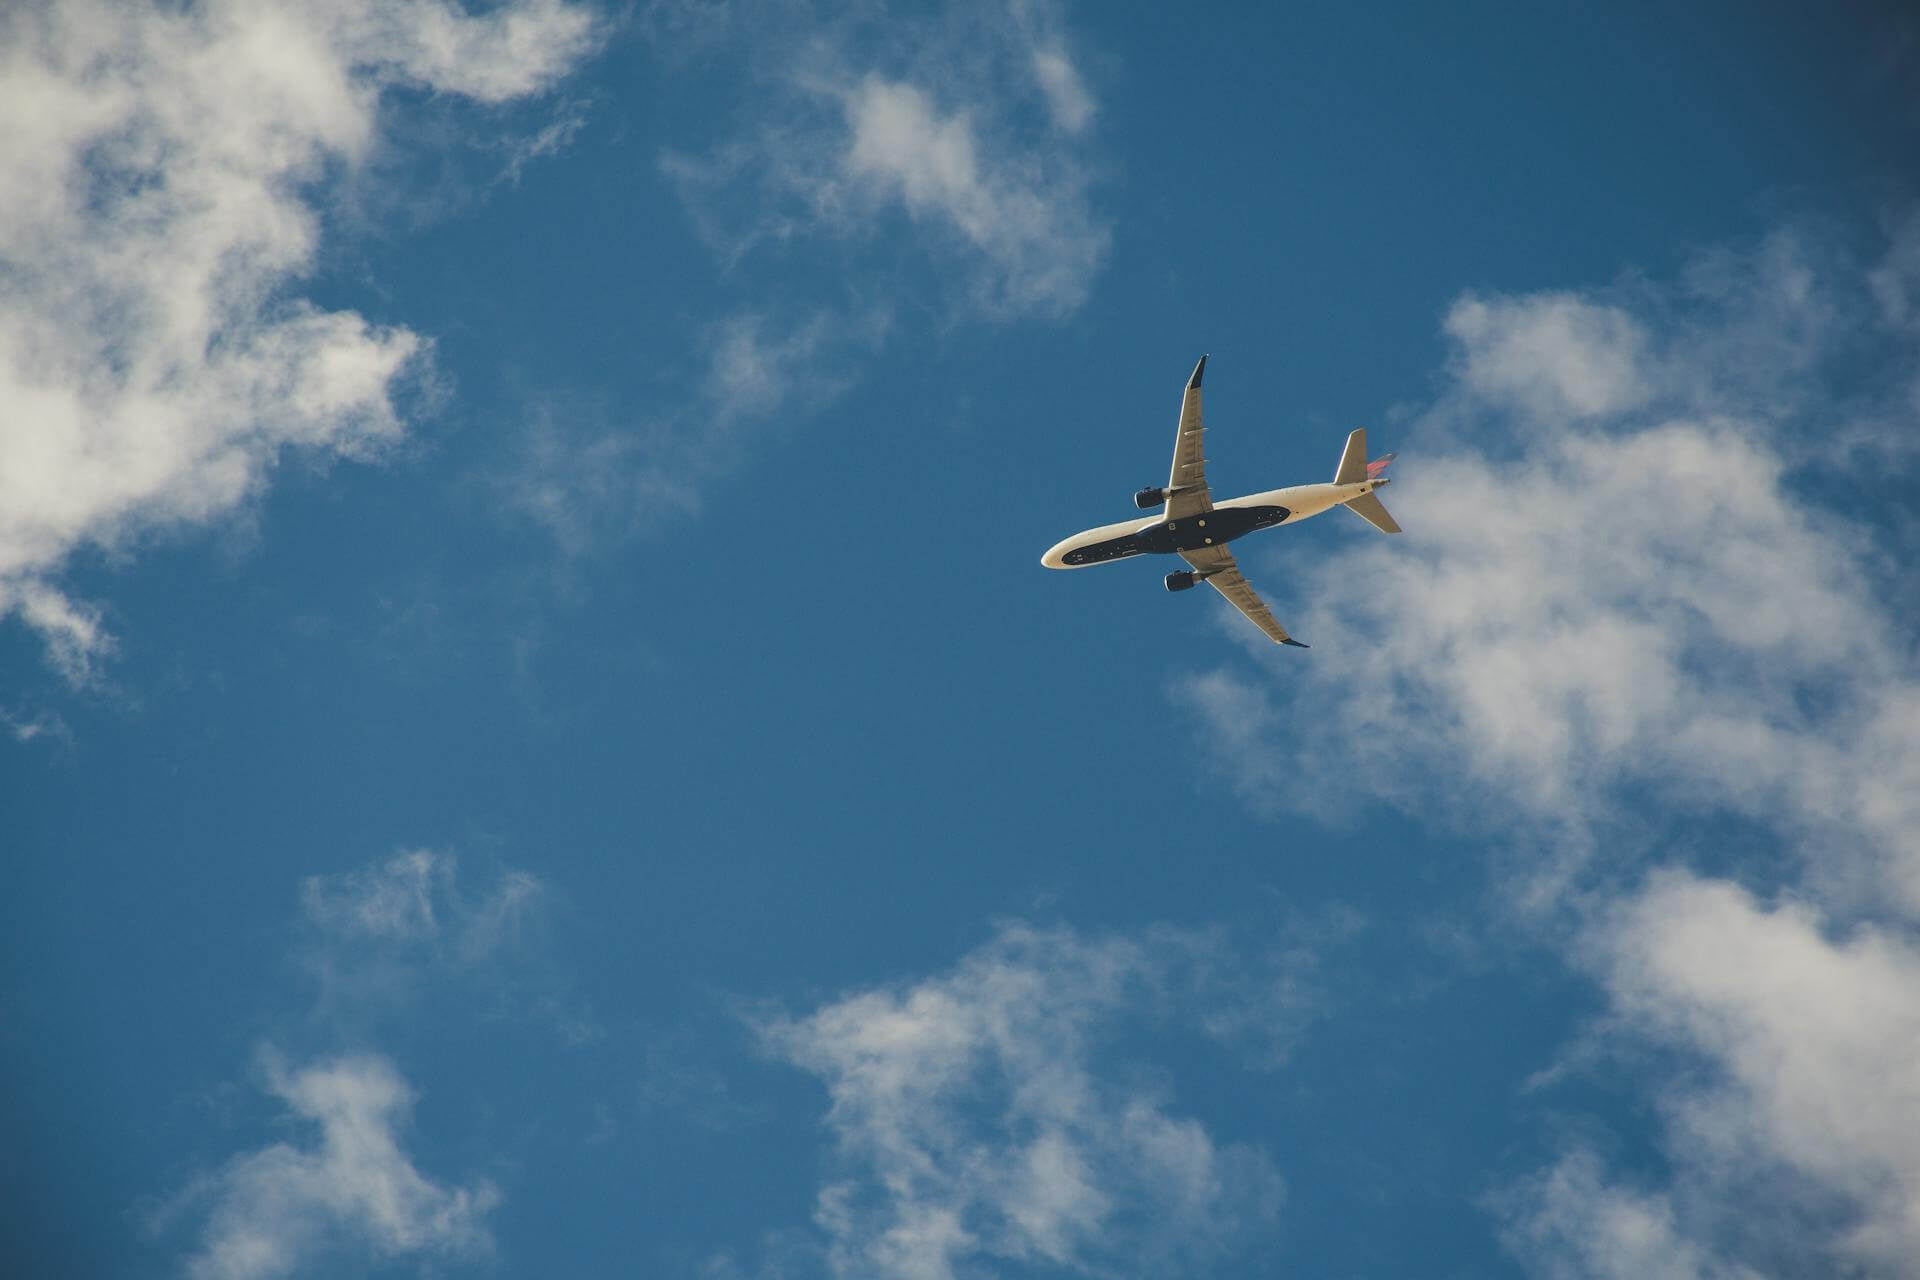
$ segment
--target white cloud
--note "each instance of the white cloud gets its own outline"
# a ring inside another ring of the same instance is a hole
[[[53,587],[41,581],[28,579],[13,584],[0,577],[0,618],[10,609],[17,610],[23,619],[43,637],[50,663],[71,681],[78,683],[87,679],[95,662],[113,651],[114,642],[104,629],[98,609],[72,600]]]
[[[186,1219],[198,1224],[199,1241],[185,1268],[197,1280],[241,1280],[364,1268],[367,1255],[433,1264],[491,1254],[486,1218],[502,1197],[484,1178],[461,1186],[434,1180],[418,1168],[404,1141],[415,1093],[389,1058],[367,1051],[313,1056],[300,1065],[269,1044],[258,1057],[266,1091],[286,1105],[287,1117],[278,1123],[304,1135],[239,1153],[171,1199],[152,1222],[160,1231]],[[539,880],[510,870],[477,895],[462,888],[453,855],[409,849],[368,867],[303,880],[295,956],[319,984],[309,1016],[282,1025],[284,1037],[320,1036],[336,1044],[361,1045],[395,1013],[418,1009],[418,998],[430,988],[440,1011],[479,995],[485,1015],[523,1011],[555,1026],[569,1045],[596,1038],[600,1029],[563,1006],[537,972],[537,958],[524,943],[548,895]]]
[[[815,189],[819,196],[870,210],[896,201],[916,220],[931,221],[958,234],[986,268],[978,298],[995,309],[1062,313],[1078,307],[1107,248],[1107,233],[1093,225],[1076,179],[1059,188],[1018,158],[990,155],[967,105],[943,113],[926,90],[914,83],[870,75],[840,91],[848,138],[834,185]]]
[[[1069,47],[1061,11],[1052,4],[1010,0],[1007,9],[1024,48],[1030,51],[1031,70],[1043,94],[1052,128],[1070,136],[1082,133],[1097,114],[1098,104],[1086,85]]]
[[[1391,541],[1361,530],[1301,576],[1299,631],[1317,643],[1311,664],[1288,664],[1290,713],[1333,725],[1368,769],[1368,782],[1423,808],[1452,799],[1469,812],[1489,793],[1550,829],[1586,828],[1605,819],[1625,786],[1644,786],[1684,810],[1732,809],[1850,845],[1850,857],[1807,867],[1830,892],[1868,899],[1890,890],[1920,909],[1920,692],[1908,644],[1869,576],[1868,536],[1802,496],[1820,477],[1797,471],[1774,442],[1782,432],[1763,412],[1773,373],[1738,377],[1759,338],[1720,343],[1703,317],[1664,327],[1625,316],[1639,364],[1663,370],[1616,403],[1634,406],[1597,421],[1584,409],[1614,393],[1518,391],[1522,403],[1563,400],[1560,413],[1526,419],[1492,456],[1462,448],[1410,456],[1390,503],[1410,534]],[[1311,807],[1328,756],[1274,734],[1266,691],[1246,675],[1221,670],[1180,686],[1212,728],[1241,744],[1233,762],[1246,789],[1266,801]],[[1566,387],[1614,385],[1619,345],[1600,343],[1562,368]],[[1564,297],[1537,307],[1523,301],[1491,308],[1509,319],[1536,317],[1548,343],[1566,331]],[[1480,331],[1496,353],[1517,340],[1506,322]],[[1456,435],[1463,402],[1451,393],[1442,402]],[[1458,365],[1471,371],[1483,353],[1468,343]],[[1495,394],[1472,383],[1467,404]],[[1808,426],[1829,419],[1816,402]]]
[[[938,116],[924,93],[913,85],[869,76],[847,94],[845,105],[850,141],[845,167],[853,174],[885,184],[897,184],[897,193],[910,211],[943,210],[973,239],[983,237],[996,217],[991,195],[981,185],[972,126],[964,115]]]
[[[398,398],[427,351],[419,335],[345,311],[322,311],[290,291],[315,265],[320,219],[309,194],[320,181],[363,158],[377,139],[382,92],[400,84],[497,103],[548,86],[598,39],[588,11],[553,0],[522,0],[475,16],[440,0],[337,0],[315,4],[221,2],[131,10],[94,0],[9,6],[0,22],[0,226],[0,405],[11,427],[0,435],[0,616],[17,613],[46,637],[58,666],[80,680],[110,647],[96,611],[65,598],[55,579],[76,550],[123,547],[144,531],[206,524],[257,493],[276,458],[292,447],[352,458],[375,453],[403,431]]]
[[[1758,1165],[1777,1164],[1852,1207],[1833,1247],[1879,1274],[1901,1274],[1920,1253],[1920,961],[1920,934],[1910,917],[1899,925],[1855,925],[1832,937],[1820,911],[1792,898],[1769,910],[1740,888],[1723,880],[1671,874],[1657,877],[1597,933],[1600,962],[1618,1016],[1643,1035],[1700,1054],[1716,1071],[1711,1082],[1672,1089],[1667,1098],[1689,1175],[1722,1185],[1730,1198],[1758,1199],[1740,1184]]]
[[[1575,1149],[1548,1170],[1499,1198],[1509,1219],[1502,1236],[1509,1249],[1535,1274],[1555,1280],[1759,1280],[1761,1273],[1722,1261],[1678,1230],[1672,1201],[1663,1194],[1638,1192],[1609,1182],[1598,1160],[1590,1153]]]
[[[1056,127],[1070,134],[1080,133],[1088,126],[1097,110],[1097,104],[1083,83],[1076,68],[1064,52],[1056,48],[1046,48],[1034,52],[1034,70],[1044,92]]]
[[[1643,404],[1651,392],[1644,369],[1646,337],[1637,323],[1621,309],[1587,302],[1568,294],[1554,294],[1507,298],[1464,297],[1455,303],[1445,319],[1445,331],[1457,342],[1462,357],[1461,382],[1482,397],[1509,402],[1520,411],[1545,417],[1582,418],[1622,411]]]
[[[307,1272],[344,1249],[371,1249],[378,1257],[454,1258],[486,1254],[492,1247],[484,1219],[499,1202],[498,1191],[484,1179],[465,1186],[445,1186],[420,1173],[401,1143],[414,1095],[391,1062],[376,1056],[341,1057],[292,1068],[270,1052],[263,1057],[268,1089],[307,1131],[317,1131],[310,1146],[279,1142],[236,1157],[181,1198],[165,1216],[207,1206],[200,1246],[186,1267],[195,1280],[261,1280]]]
[[[1089,204],[1090,177],[1079,142],[1097,110],[1048,6],[1015,3],[1005,9],[964,6],[920,21],[813,18],[794,27],[781,22],[775,5],[758,12],[763,21],[736,26],[779,69],[769,74],[773,99],[743,132],[702,159],[670,155],[665,161],[705,234],[734,262],[759,245],[792,243],[825,233],[832,238],[871,237],[900,212],[918,229],[937,264],[959,263],[965,299],[980,313],[1062,315],[1080,306],[1106,254],[1110,234]],[[1029,113],[1042,117],[1048,128],[1022,127]]]
[[[1884,299],[1898,294],[1910,229],[1900,229],[1882,261],[1867,268],[1819,229],[1789,225],[1747,246],[1702,252],[1669,284],[1632,277],[1593,292],[1461,297],[1450,307],[1442,328],[1453,342],[1452,384],[1421,423],[1427,442],[1450,432],[1454,444],[1485,443],[1490,426],[1504,426],[1520,434],[1682,418],[1710,421],[1735,417],[1765,435],[1795,463],[1833,462],[1854,415],[1899,406],[1913,337],[1890,319]],[[1887,436],[1912,435],[1893,420],[1860,424],[1883,438],[1850,444],[1888,446]]]
[[[493,104],[541,91],[570,70],[599,43],[598,19],[590,9],[562,0],[518,0],[490,11],[472,12],[447,0],[417,0],[411,4],[353,5],[338,21],[354,59],[392,68],[400,79]]]
[[[1598,823],[1626,785],[1647,786],[1683,807],[1724,806],[1807,830],[1838,827],[1869,842],[1878,865],[1869,884],[1858,861],[1822,872],[1874,894],[1890,885],[1920,906],[1920,851],[1913,838],[1920,754],[1909,748],[1918,704],[1900,641],[1856,563],[1855,534],[1798,503],[1779,456],[1735,424],[1678,421],[1624,434],[1546,431],[1517,459],[1421,456],[1390,503],[1410,534],[1389,544],[1355,524],[1350,544],[1299,579],[1307,608],[1295,629],[1315,642],[1313,667],[1298,672],[1289,714],[1336,726],[1375,788],[1416,778],[1408,803],[1473,810],[1487,788],[1546,828]],[[1228,760],[1253,795],[1309,807],[1334,760],[1279,732],[1265,689],[1239,674],[1216,672],[1185,681],[1183,694],[1236,751]],[[1455,782],[1428,795],[1436,767]]]
[[[1665,1050],[1635,1060],[1664,1117],[1670,1186],[1636,1191],[1612,1182],[1582,1147],[1502,1205],[1515,1250],[1541,1274],[1727,1276],[1858,1269],[1900,1275],[1920,1244],[1920,1138],[1909,1123],[1920,1041],[1920,679],[1909,629],[1883,596],[1888,563],[1871,530],[1837,517],[1859,484],[1825,434],[1861,421],[1881,436],[1913,435],[1920,416],[1906,398],[1913,344],[1900,307],[1900,244],[1871,270],[1799,234],[1780,233],[1749,252],[1708,254],[1676,287],[1464,301],[1449,314],[1458,380],[1416,429],[1452,442],[1426,454],[1410,448],[1389,503],[1410,533],[1390,541],[1364,531],[1296,580],[1312,662],[1266,657],[1286,677],[1286,715],[1255,674],[1225,669],[1182,682],[1179,692],[1226,743],[1241,789],[1262,804],[1314,809],[1337,769],[1345,782],[1515,843],[1515,901],[1576,944],[1569,956],[1599,980],[1611,1007],[1597,1041]],[[1634,866],[1652,856],[1670,869],[1642,882]],[[1309,751],[1288,725],[1321,725]]]
[[[1095,1067],[1116,1025],[1148,1012],[1195,954],[1209,951],[1207,941],[1163,932],[1143,943],[1009,925],[950,972],[912,984],[853,993],[799,1018],[775,1018],[760,1028],[771,1050],[822,1079],[833,1102],[828,1117],[842,1163],[841,1175],[820,1192],[816,1213],[836,1275],[939,1278],[970,1274],[987,1261],[1135,1273],[1178,1259],[1181,1266],[1230,1247],[1238,1234],[1272,1220],[1282,1187],[1264,1153],[1218,1140],[1196,1121],[1175,1114],[1157,1089]],[[1187,973],[1180,1001],[1218,1002],[1203,970]]]

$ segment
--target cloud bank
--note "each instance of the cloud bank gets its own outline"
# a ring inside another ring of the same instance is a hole
[[[207,524],[255,495],[286,450],[349,458],[373,455],[403,433],[402,397],[428,352],[420,334],[300,299],[294,288],[316,265],[321,230],[316,185],[365,158],[378,141],[382,96],[395,88],[426,90],[495,105],[549,87],[598,42],[598,26],[587,9],[555,0],[518,0],[476,15],[441,0],[341,0],[296,4],[229,1],[135,9],[90,0],[41,1],[0,13],[0,108],[10,123],[0,142],[0,418],[0,616],[17,615],[44,637],[52,660],[72,679],[83,679],[113,643],[97,608],[72,599],[57,585],[61,571],[81,549],[123,550],[148,532]]]
[[[1302,632],[1318,642],[1313,665],[1274,663],[1274,678],[1223,668],[1180,686],[1197,715],[1239,748],[1237,783],[1256,804],[1314,809],[1332,766],[1401,804],[1512,843],[1500,862],[1514,905],[1553,928],[1611,1002],[1600,1042],[1662,1049],[1640,1080],[1664,1116],[1667,1185],[1630,1187],[1582,1144],[1500,1204],[1510,1243],[1537,1272],[1554,1276],[1904,1273],[1920,1246],[1920,1136],[1910,1130],[1916,1026],[1920,1027],[1920,687],[1910,626],[1888,600],[1901,525],[1851,522],[1862,465],[1903,466],[1920,420],[1912,394],[1914,332],[1905,311],[1920,235],[1908,220],[1865,262],[1813,231],[1785,231],[1747,250],[1710,253],[1670,287],[1637,282],[1603,292],[1464,298],[1447,315],[1455,379],[1414,433],[1394,508],[1410,535],[1391,543],[1362,533],[1304,574]],[[1278,684],[1285,683],[1287,719],[1327,725],[1344,749],[1305,755],[1280,729]]]

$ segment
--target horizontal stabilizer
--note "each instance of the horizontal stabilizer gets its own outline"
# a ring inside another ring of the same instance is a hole
[[[1346,508],[1362,518],[1382,532],[1393,534],[1402,533],[1401,529],[1376,496],[1371,493],[1365,493],[1346,502]]]

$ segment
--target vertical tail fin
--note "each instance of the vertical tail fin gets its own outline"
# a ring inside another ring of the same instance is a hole
[[[1367,456],[1366,433],[1365,428],[1357,428],[1348,437],[1333,480],[1333,484],[1348,484],[1361,482],[1368,478],[1366,468]]]

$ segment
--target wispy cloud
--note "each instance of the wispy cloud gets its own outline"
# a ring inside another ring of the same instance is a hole
[[[1417,430],[1439,444],[1413,460],[1392,505],[1411,534],[1390,544],[1365,533],[1302,577],[1315,663],[1288,665],[1287,718],[1328,725],[1344,750],[1303,753],[1282,733],[1268,683],[1247,671],[1219,670],[1180,686],[1200,717],[1232,743],[1241,788],[1261,804],[1310,808],[1322,769],[1340,767],[1416,811],[1447,816],[1466,830],[1518,832],[1513,901],[1555,929],[1611,1001],[1600,1039],[1661,1046],[1692,1066],[1641,1081],[1662,1106],[1675,1188],[1627,1189],[1582,1147],[1502,1208],[1517,1249],[1548,1275],[1809,1273],[1849,1265],[1892,1274],[1920,1248],[1920,1138],[1904,1122],[1906,1062],[1920,1018],[1920,674],[1875,531],[1835,514],[1859,489],[1854,452],[1821,449],[1834,426],[1910,438],[1920,418],[1910,395],[1912,339],[1899,304],[1913,233],[1901,230],[1876,262],[1861,263],[1803,230],[1704,258],[1668,289],[1641,282],[1600,293],[1466,299],[1449,313],[1456,381]],[[1791,1240],[1768,1228],[1786,1215],[1800,1224]],[[1662,840],[1672,823],[1690,823],[1685,843]]]
[[[317,1060],[298,1068],[267,1052],[261,1062],[265,1088],[313,1140],[305,1144],[278,1142],[237,1156],[174,1201],[161,1216],[203,1211],[205,1224],[199,1248],[188,1261],[187,1272],[197,1280],[264,1280],[312,1271],[325,1260],[368,1248],[378,1257],[454,1258],[484,1255],[492,1248],[485,1218],[499,1202],[498,1191],[483,1179],[461,1187],[438,1183],[419,1171],[402,1143],[415,1094],[386,1059],[366,1055]]]
[[[708,325],[700,337],[699,377],[689,386],[677,386],[653,417],[620,423],[606,407],[572,401],[539,403],[512,459],[488,478],[486,486],[514,516],[541,528],[565,556],[580,556],[700,509],[705,486],[738,462],[751,443],[789,418],[803,418],[835,400],[852,381],[852,361],[881,343],[891,320],[885,308],[871,307],[857,313],[822,309],[794,315],[764,307],[740,311]]]
[[[61,717],[50,711],[25,713],[0,705],[0,729],[17,742],[26,743],[45,738],[66,742],[71,741],[71,731]]]
[[[1244,1233],[1272,1221],[1282,1197],[1282,1182],[1262,1151],[1217,1139],[1198,1122],[1175,1111],[1161,1091],[1116,1071],[1106,1050],[1117,1027],[1154,1013],[1170,984],[1211,1005],[1222,998],[1191,964],[1212,942],[1166,931],[1140,942],[1011,924],[948,973],[912,983],[851,993],[800,1017],[768,1018],[760,1030],[771,1051],[820,1078],[833,1101],[827,1118],[841,1159],[839,1175],[819,1193],[815,1217],[836,1275],[950,1277],[995,1261],[1096,1271],[1178,1258],[1182,1264],[1231,1248]]]
[[[847,137],[829,177],[800,186],[814,206],[843,217],[870,217],[897,203],[914,222],[932,225],[957,238],[977,263],[974,298],[993,311],[1063,313],[1079,306],[1108,244],[1105,230],[1095,226],[1078,184],[1054,186],[1048,174],[995,153],[969,104],[942,109],[929,88],[871,73],[834,89]],[[1070,69],[1055,56],[1055,87],[1064,87]],[[1082,95],[1079,111],[1091,112]]]
[[[472,892],[462,884],[454,855],[425,849],[400,852],[380,863],[330,876],[309,877],[301,883],[301,904],[305,930],[298,957],[317,985],[317,1008],[323,1019],[354,1027],[374,1023],[414,999],[426,984],[483,979],[491,1000],[514,1000],[526,994],[511,972],[532,962],[530,943],[550,897],[542,881],[527,872],[507,869],[482,891]]]
[[[574,558],[664,520],[700,509],[698,477],[706,475],[707,460],[701,459],[698,470],[676,470],[676,459],[691,465],[698,452],[674,441],[671,424],[613,426],[600,408],[551,400],[532,406],[529,421],[509,462],[486,477],[484,488],[499,499],[503,512],[542,531],[561,554]]]
[[[496,181],[517,187],[526,169],[535,162],[562,154],[588,122],[586,103],[570,102],[562,106],[553,120],[530,136],[509,138],[503,144],[503,166]]]
[[[292,289],[316,264],[321,221],[311,193],[322,180],[362,161],[379,138],[383,92],[404,85],[496,104],[546,88],[598,41],[596,21],[586,9],[554,0],[520,0],[474,15],[435,0],[333,0],[323,4],[223,3],[138,9],[78,0],[9,6],[0,20],[0,107],[10,122],[0,145],[0,406],[10,425],[0,436],[0,616],[17,614],[45,637],[54,663],[80,681],[112,646],[96,610],[68,598],[56,583],[64,564],[82,547],[123,548],[145,531],[209,523],[258,492],[274,459],[289,448],[354,458],[376,454],[403,432],[403,399],[429,348],[416,332],[302,301]]]
[[[684,1027],[649,1027],[641,1050],[637,1092],[640,1115],[645,1121],[689,1124],[712,1131],[730,1131],[765,1122],[772,1113],[765,1101],[742,1095],[721,1065],[707,1059],[714,1042]],[[740,1031],[737,1023],[731,1026],[734,1036],[714,1037],[731,1050]]]
[[[487,955],[517,931],[543,891],[540,882],[528,872],[506,871],[492,891],[475,900],[461,895],[457,883],[457,863],[454,856],[425,849],[398,853],[382,864],[330,876],[310,876],[302,882],[302,906],[307,919],[332,939],[350,942],[365,940],[404,943],[447,943],[458,957],[470,959]]]
[[[762,248],[816,239],[855,242],[895,229],[909,229],[934,264],[957,271],[966,303],[985,316],[1062,315],[1080,306],[1106,253],[1110,232],[1093,210],[1083,141],[1098,105],[1077,68],[1062,24],[1048,4],[1018,3],[1005,6],[962,6],[918,19],[816,14],[809,6],[763,5],[732,34],[753,44],[750,62],[767,69],[756,86],[762,97],[741,132],[703,156],[671,154],[664,161],[704,233],[731,261]]]

